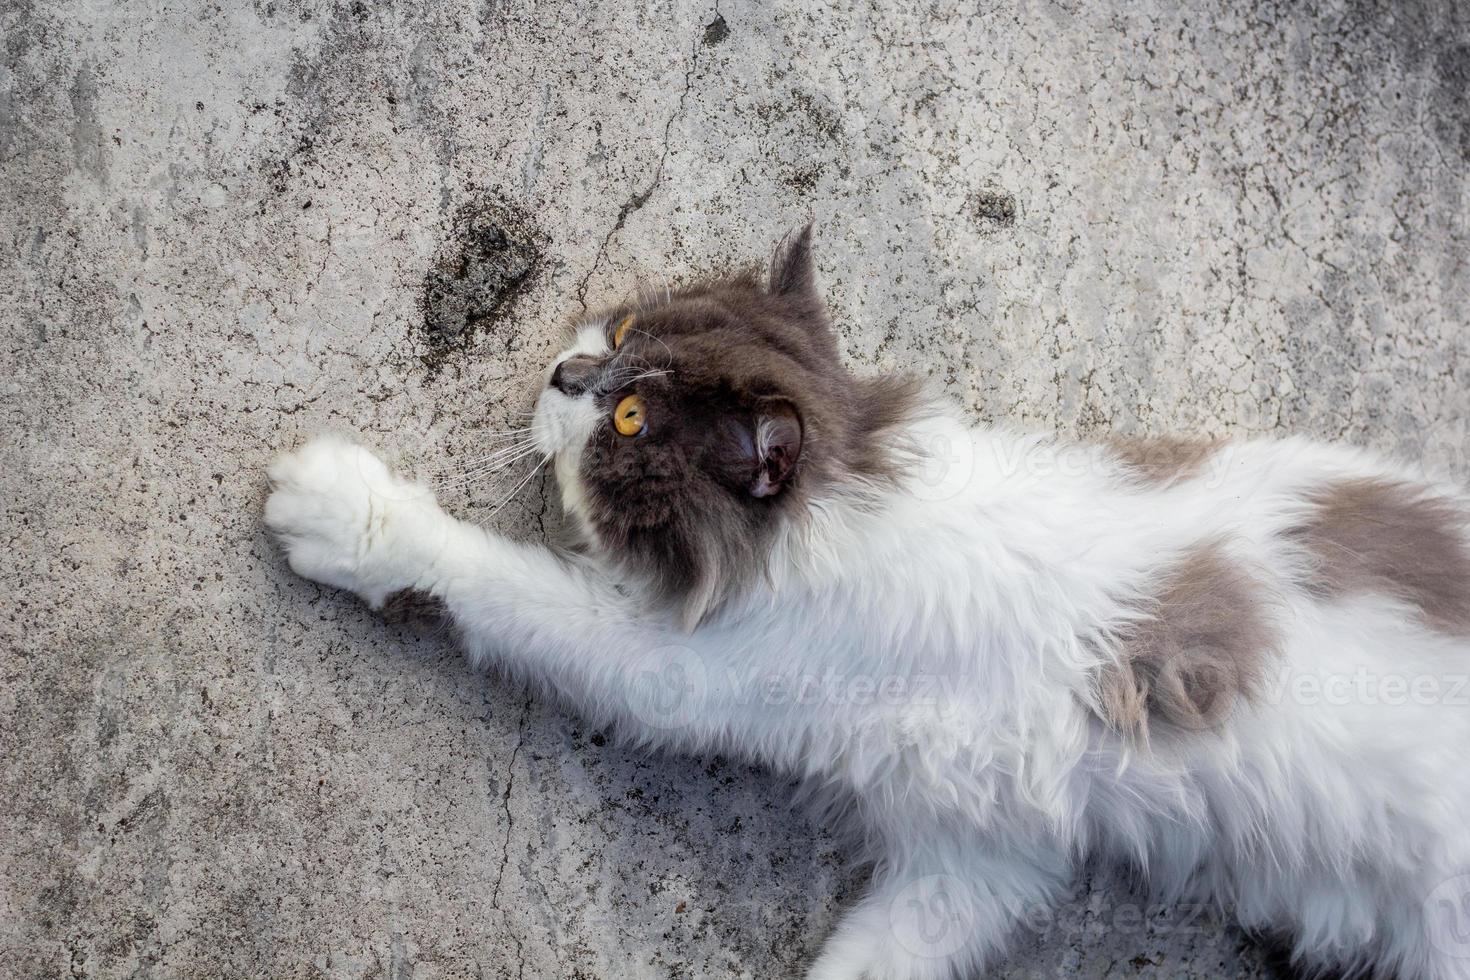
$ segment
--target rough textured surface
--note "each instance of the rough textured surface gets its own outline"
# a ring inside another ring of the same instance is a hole
[[[259,527],[266,460],[318,429],[354,431],[411,466],[446,478],[523,408],[566,319],[641,280],[677,279],[756,254],[809,214],[820,219],[820,264],[851,358],[866,366],[923,368],[975,417],[1091,434],[1307,432],[1428,456],[1463,473],[1470,390],[1470,90],[1470,9],[1454,0],[1307,4],[1144,1],[1115,13],[1084,3],[672,5],[481,1],[191,3],[9,0],[0,5],[0,314],[5,344],[0,478],[6,607],[0,626],[0,974],[7,976],[776,977],[800,968],[860,884],[830,840],[789,808],[780,782],[715,759],[648,759],[619,748],[556,708],[467,669],[442,637],[384,624],[351,601],[294,578]],[[1157,909],[1102,878],[1036,933],[997,977],[1256,977],[1271,973],[1254,945],[1202,915]],[[537,480],[492,519],[511,534],[538,536],[556,518]],[[488,519],[511,483],[451,487],[451,508]]]

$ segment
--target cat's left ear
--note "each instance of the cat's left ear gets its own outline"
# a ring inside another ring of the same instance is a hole
[[[738,419],[729,417],[720,430],[722,464],[732,481],[754,497],[765,498],[779,494],[793,479],[802,450],[803,430],[799,414],[791,403],[782,399],[766,399],[759,404],[753,416]]]
[[[808,222],[805,226],[778,244],[771,265],[768,290],[772,295],[813,300],[817,298],[817,289],[812,251],[812,223]]]
[[[794,406],[783,400],[770,400],[763,405],[756,419],[754,445],[755,474],[748,488],[752,496],[760,498],[772,496],[780,492],[789,484],[795,472],[802,448],[803,434],[801,420]]]

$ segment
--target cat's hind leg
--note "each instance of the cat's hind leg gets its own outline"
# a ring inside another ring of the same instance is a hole
[[[1048,856],[1039,862],[1004,859],[957,846],[939,849],[930,846],[922,856],[878,867],[868,894],[844,915],[807,974],[807,980],[964,980],[1000,954],[1024,919],[1051,905],[1066,880],[1065,862]]]

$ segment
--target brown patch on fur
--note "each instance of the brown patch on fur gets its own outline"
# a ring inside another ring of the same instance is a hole
[[[1417,606],[1429,627],[1453,635],[1470,636],[1470,561],[1465,532],[1468,514],[1462,503],[1408,483],[1366,478],[1335,482],[1310,496],[1315,509],[1308,520],[1287,532],[1317,560],[1303,585],[1321,599],[1368,592],[1388,595]]]
[[[1168,484],[1197,475],[1211,455],[1218,451],[1221,443],[1214,440],[1184,437],[1167,437],[1148,439],[1116,437],[1108,440],[1107,445],[1117,455],[1132,474],[1148,482],[1159,484]]]
[[[1098,679],[1098,697],[1104,720],[1118,730],[1146,736],[1154,724],[1161,722],[1181,729],[1198,730],[1218,726],[1227,719],[1238,700],[1252,698],[1262,682],[1268,655],[1276,648],[1277,637],[1267,615],[1268,597],[1265,587],[1227,551],[1222,540],[1201,543],[1186,554],[1163,576],[1154,614],[1125,630],[1119,662],[1107,666]]]

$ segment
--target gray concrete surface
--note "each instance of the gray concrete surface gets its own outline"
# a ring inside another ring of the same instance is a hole
[[[1470,15],[1462,2],[1220,3],[931,2],[581,5],[545,0],[198,3],[5,0],[0,6],[0,319],[4,332],[0,458],[5,608],[0,620],[0,975],[7,977],[788,977],[801,968],[860,884],[831,838],[790,808],[781,781],[716,759],[650,759],[618,747],[557,708],[469,670],[441,637],[394,625],[292,576],[259,527],[267,459],[317,430],[354,431],[418,471],[443,476],[530,403],[530,383],[569,318],[642,280],[678,279],[756,255],[807,215],[820,220],[820,264],[850,358],[870,368],[920,367],[976,417],[1081,433],[1303,431],[1431,457],[1464,473],[1469,394]],[[1257,947],[1206,915],[1156,909],[1101,874],[995,977],[1270,977]],[[492,520],[513,535],[539,536],[557,520],[538,479]],[[490,519],[509,483],[451,489],[454,510]]]

